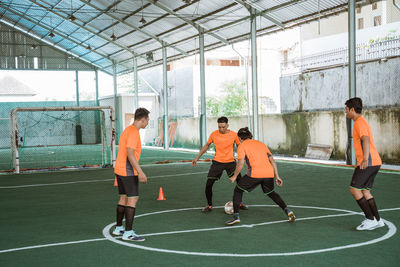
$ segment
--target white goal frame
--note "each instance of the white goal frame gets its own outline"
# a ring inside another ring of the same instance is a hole
[[[115,143],[115,115],[114,110],[112,106],[96,106],[92,107],[86,106],[79,106],[77,107],[38,107],[16,108],[10,111],[10,129],[11,149],[13,160],[14,173],[19,174],[20,172],[20,167],[18,147],[18,112],[26,112],[49,111],[100,111],[101,120],[105,127],[105,115],[104,110],[110,110],[110,135],[111,141],[110,145],[111,153],[111,164],[114,168],[116,158]],[[107,163],[107,152],[105,151],[103,146],[103,151],[105,154],[105,160]],[[104,145],[105,140],[101,140]]]

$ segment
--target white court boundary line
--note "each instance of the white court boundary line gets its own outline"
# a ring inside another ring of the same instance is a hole
[[[70,245],[84,243],[109,240],[108,238],[96,238],[98,239],[93,239],[74,241],[63,242],[32,246],[0,250],[0,254],[3,253],[40,248],[51,247],[55,246]],[[299,206],[294,206],[290,205],[290,207],[299,207],[306,208],[319,209],[323,210],[327,209],[335,211],[343,211],[347,213],[343,214],[330,215],[331,217],[336,216],[336,217],[341,216],[354,215],[361,214],[356,212],[338,209],[317,207]],[[390,221],[384,220],[389,228],[388,232],[383,236],[377,239],[381,239],[373,243],[376,243],[382,241],[391,237],[396,233],[396,228]],[[171,210],[154,212],[145,214],[137,215],[136,218],[145,216],[150,215],[160,214],[173,211],[181,211],[197,209],[202,209],[198,207],[199,208],[187,208],[176,210]],[[379,212],[398,210],[400,210],[400,208],[391,208],[379,210]],[[277,207],[273,205],[251,205],[249,206],[260,207],[264,206],[273,207]],[[108,226],[111,227],[115,224],[113,223],[103,228],[103,236]],[[244,226],[235,226],[233,227],[222,227],[225,229],[232,229]],[[118,241],[123,243],[123,245],[130,244],[117,240],[110,240],[114,242]],[[305,220],[308,218],[296,218],[297,221],[301,220]],[[272,224],[278,222],[267,222],[263,224]],[[157,235],[157,233],[152,234],[146,234],[146,236]],[[316,253],[326,252],[325,251],[313,252]],[[317,216],[324,218],[328,216]],[[392,228],[394,232],[390,234]],[[108,229],[107,234],[109,235],[109,227]],[[221,206],[214,208],[223,208]],[[278,255],[269,255],[272,256],[280,256]],[[373,240],[367,241],[368,242],[375,241]],[[158,233],[159,236],[163,233]],[[177,254],[183,254],[182,252]],[[298,254],[292,254],[295,255],[300,255]],[[367,243],[363,245],[368,245]],[[344,247],[343,249],[348,247]]]
[[[156,248],[139,245],[118,240],[111,236],[110,231],[111,227],[116,223],[108,224],[103,230],[103,235],[109,240],[115,243],[127,246],[151,251],[185,255],[208,256],[238,257],[249,257],[272,256],[288,256],[310,254],[319,253],[363,246],[373,244],[387,239],[393,236],[397,230],[395,225],[386,220],[382,219],[388,227],[388,231],[384,236],[364,242],[356,243],[347,245],[315,250],[301,251],[292,252],[272,253],[243,254],[231,253],[216,253],[194,252],[174,250]],[[186,230],[161,233],[145,234],[141,236],[159,235],[178,233],[194,232],[211,230],[234,229],[241,227],[251,227],[261,225],[284,222],[288,222],[286,221],[279,221],[248,225],[244,225],[233,227],[224,227],[205,229]],[[305,206],[289,206],[291,207],[315,209],[339,211],[345,212],[345,214],[337,214],[296,219],[297,221],[301,220],[325,218],[338,216],[361,215],[361,214],[353,211],[338,209],[317,207]],[[195,209],[199,208],[187,208],[185,209],[180,209],[163,211],[144,214],[140,215],[140,217],[157,214],[178,211],[182,211]],[[277,207],[274,205],[253,205],[260,207],[264,206],[273,207]]]
[[[88,180],[69,182],[52,183],[46,184],[32,184],[28,185],[12,186],[0,186],[0,189],[13,189],[18,188],[37,187],[46,186],[65,185],[71,184],[86,183],[103,182],[110,181],[114,181],[114,179],[103,179],[101,180]],[[160,178],[167,177],[184,176],[188,175],[201,174],[208,173],[208,171],[205,171],[201,172],[186,173],[178,174],[163,175],[153,176],[149,176],[148,179]]]

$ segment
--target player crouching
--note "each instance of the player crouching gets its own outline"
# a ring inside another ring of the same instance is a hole
[[[261,185],[263,192],[269,196],[277,205],[283,209],[289,218],[289,222],[293,222],[296,218],[293,211],[290,210],[280,196],[280,195],[274,192],[274,179],[277,186],[282,186],[283,180],[279,177],[276,163],[269,149],[264,143],[252,139],[252,134],[247,127],[240,129],[237,134],[241,143],[238,147],[238,162],[234,174],[230,179],[233,184],[237,179],[237,185],[234,190],[233,201],[234,213],[232,219],[225,223],[229,226],[240,223],[239,212],[239,207],[242,200],[243,192],[250,192],[259,185]],[[243,168],[245,159],[248,167],[248,172],[243,176],[239,176],[240,172]]]

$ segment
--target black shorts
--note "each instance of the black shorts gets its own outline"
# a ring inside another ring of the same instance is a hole
[[[372,188],[375,176],[376,176],[381,166],[370,166],[365,169],[360,169],[360,166],[357,166],[353,174],[350,186],[357,189],[364,190],[369,190]]]
[[[228,176],[231,177],[233,176],[236,166],[236,162],[235,161],[227,163],[223,163],[219,162],[213,160],[210,168],[208,174],[208,179],[213,179],[218,180],[220,179],[222,175],[224,170],[225,170]]]
[[[237,187],[243,191],[247,192],[251,192],[254,189],[260,184],[262,189],[265,194],[268,194],[274,191],[274,178],[252,178],[247,175],[243,175],[245,176],[239,177],[237,179]]]
[[[118,190],[120,195],[127,195],[127,197],[138,197],[139,195],[139,187],[138,176],[122,176],[116,175],[118,186]]]

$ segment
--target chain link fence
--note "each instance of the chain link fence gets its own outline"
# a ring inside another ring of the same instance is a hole
[[[103,166],[111,164],[111,128],[110,111],[106,109],[102,111],[96,110],[85,110],[73,111],[69,110],[57,111],[48,110],[28,111],[19,111],[10,118],[10,112],[16,108],[63,107],[67,109],[74,106],[74,102],[33,102],[29,103],[0,103],[0,171],[14,171],[13,152],[12,142],[15,142],[18,152],[20,170],[39,169],[48,169],[68,167],[76,167]],[[94,101],[80,103],[88,107],[94,106]]]

